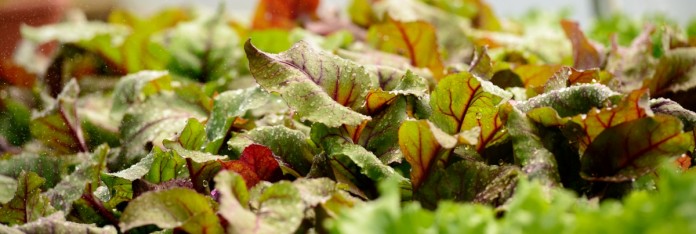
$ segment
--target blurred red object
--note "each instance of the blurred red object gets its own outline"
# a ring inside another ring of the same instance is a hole
[[[69,3],[69,0],[0,0],[0,60],[10,59],[21,37],[20,32],[20,28],[22,24],[37,26],[56,22],[61,19]]]

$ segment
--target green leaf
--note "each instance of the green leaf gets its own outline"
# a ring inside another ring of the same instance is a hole
[[[430,23],[423,21],[419,21],[405,22],[388,17],[384,23],[372,25],[369,29],[367,37],[368,43],[379,50],[402,55],[410,59],[412,65],[416,67],[423,67],[428,68],[436,79],[437,81],[445,75],[445,68],[439,50],[435,29]]]
[[[136,162],[150,151],[149,147],[162,147],[162,140],[171,138],[177,134],[185,127],[188,119],[192,118],[203,119],[207,114],[200,106],[184,101],[170,93],[165,93],[149,97],[146,101],[141,104],[135,105],[126,113],[121,123],[120,130],[122,142],[122,148],[117,160],[121,163],[118,168],[123,168]]]
[[[356,64],[319,50],[313,48],[308,43],[301,41],[287,51],[279,54],[271,54],[260,51],[247,40],[245,48],[250,64],[250,70],[259,84],[265,89],[271,92],[278,92],[290,107],[296,110],[299,116],[307,120],[324,124],[331,127],[337,127],[344,124],[349,125],[356,125],[371,118],[354,111],[361,108],[364,104],[367,91],[376,85],[364,68]]]
[[[0,175],[0,204],[3,204],[9,202],[14,196],[17,189],[18,184],[16,180],[11,177]]]
[[[265,51],[269,53],[279,53],[287,50],[291,48],[294,42],[290,38],[291,33],[287,30],[275,29],[265,29],[263,30],[254,30],[249,33],[249,38],[253,41],[255,46],[260,50]]]
[[[232,80],[237,74],[237,69],[239,66],[240,60],[243,55],[239,45],[239,39],[237,33],[229,26],[225,20],[224,8],[220,7],[216,13],[209,15],[205,14],[200,16],[192,21],[179,24],[175,27],[167,34],[165,44],[172,56],[167,66],[170,71],[174,74],[194,79],[201,82],[205,82],[221,80]]]
[[[194,118],[187,119],[187,123],[179,135],[178,140],[179,144],[184,148],[190,150],[199,150],[206,142],[206,137],[205,126],[198,121],[198,120]]]
[[[20,102],[8,97],[0,98],[0,103],[3,103],[0,107],[0,135],[6,139],[11,144],[17,146],[23,145],[31,139],[30,125],[31,115],[31,109]]]
[[[236,151],[240,152],[248,146],[254,143],[263,145],[267,147],[286,164],[286,166],[302,175],[306,175],[309,171],[315,154],[314,149],[308,142],[308,137],[300,131],[291,129],[284,126],[261,126],[236,136],[228,142],[229,146]]]
[[[12,234],[16,233],[20,234],[25,233],[63,233],[86,234],[115,234],[119,232],[112,226],[99,227],[93,224],[88,224],[66,221],[63,212],[59,211],[49,216],[43,217],[31,222],[18,226],[8,227],[0,224],[0,232]]]
[[[495,144],[505,139],[506,134],[503,130],[503,125],[500,119],[497,106],[511,98],[511,94],[501,89],[489,82],[479,79],[468,73],[464,72],[445,77],[438,85],[431,95],[430,105],[433,107],[433,114],[429,117],[431,121],[445,132],[452,135],[478,127],[481,129],[478,139],[477,151],[481,152],[487,147]]]
[[[696,48],[677,48],[667,51],[659,60],[655,72],[652,78],[644,81],[642,86],[649,88],[653,96],[660,96],[670,92],[686,91],[696,86],[696,69]]]
[[[163,91],[172,90],[171,83],[171,78],[166,71],[143,71],[128,75],[121,78],[114,88],[113,95],[111,113],[111,118],[118,120],[120,120],[131,105],[144,102],[148,97],[154,95]]]
[[[599,108],[604,107],[605,102],[611,97],[619,94],[605,86],[600,84],[581,84],[570,87],[552,91],[535,97],[523,102],[519,102],[514,106],[524,113],[536,108],[547,106],[556,110],[560,117],[574,116],[580,114],[588,113],[593,107]]]
[[[47,180],[41,189],[46,189],[54,187],[63,177],[69,174],[72,167],[79,164],[87,158],[71,155],[65,155],[60,157],[56,157],[44,154],[24,153],[14,155],[0,161],[0,174],[16,178],[18,178],[22,171],[33,172]]]
[[[0,208],[0,223],[4,223],[12,225],[28,223],[55,212],[55,210],[50,204],[49,200],[45,195],[41,194],[41,186],[46,180],[32,172],[23,172],[18,176],[18,183],[14,198]]]
[[[255,206],[254,211],[246,209],[249,196],[242,178],[238,174],[231,172],[222,172],[215,177],[216,187],[221,194],[220,201],[220,209],[219,214],[226,219],[229,224],[226,231],[234,233],[293,233],[300,225],[303,218],[304,206],[298,189],[294,187],[292,183],[284,181],[273,184],[266,187],[259,193],[254,202]]]
[[[92,193],[96,188],[100,186],[101,180],[101,173],[106,169],[106,159],[109,152],[109,147],[106,145],[102,145],[95,150],[95,151],[85,162],[81,163],[75,171],[61,180],[56,186],[44,193],[50,200],[53,207],[66,213],[69,213],[72,208],[72,203],[77,200],[80,199],[83,193]]]
[[[484,46],[485,47],[474,47],[474,54],[468,71],[473,75],[480,79],[485,80],[490,80],[493,76],[494,70],[492,61],[488,53],[488,48]]]
[[[399,127],[403,121],[407,119],[407,101],[405,97],[397,97],[391,104],[378,114],[374,116],[372,121],[368,122],[361,132],[358,142],[361,145],[367,150],[376,155],[383,163],[388,164],[401,161],[403,157],[398,144],[398,135]]]
[[[31,126],[31,132],[33,137],[40,140],[46,145],[59,153],[63,154],[79,152],[87,152],[89,151],[85,142],[84,134],[82,130],[75,103],[79,93],[79,88],[77,82],[73,79],[65,85],[64,89],[58,96],[55,103],[50,107],[32,117]]]
[[[179,228],[190,233],[208,231],[214,233],[221,233],[223,230],[213,209],[212,201],[204,196],[199,194],[192,190],[181,188],[172,188],[174,189],[146,193],[129,202],[121,217],[119,226],[123,232],[140,226],[152,224],[162,228]]]
[[[75,20],[56,24],[46,25],[35,27],[27,25],[22,25],[21,30],[22,37],[38,45],[53,41],[57,41],[61,43],[77,43],[90,40],[101,35],[106,35],[123,40],[124,37],[128,35],[129,29],[124,26],[95,21]]]
[[[218,139],[222,140],[227,135],[230,128],[231,128],[236,117],[244,117],[247,111],[261,108],[275,99],[272,95],[266,92],[262,89],[258,87],[253,87],[248,89],[229,91],[224,92],[215,97],[212,111],[209,119],[206,124],[206,131],[208,140],[213,141]]]
[[[649,173],[654,170],[662,158],[678,156],[694,148],[694,140],[690,133],[682,132],[682,124],[680,120],[674,117],[665,115],[656,115],[652,117],[648,117],[626,122],[607,129],[600,133],[588,147],[581,159],[581,175],[589,180],[610,181],[627,181]]]
[[[164,182],[187,175],[189,174],[185,167],[186,163],[185,159],[172,150],[168,151],[162,151],[158,149],[154,149],[146,158],[150,157],[154,158],[150,161],[149,169],[145,175],[141,175],[142,178],[152,183],[158,184]],[[148,161],[143,160],[134,166],[143,165]],[[131,170],[130,168],[125,170]],[[134,176],[130,178],[136,177]]]
[[[510,106],[511,109],[507,115],[506,125],[509,131],[510,137],[513,147],[513,153],[516,164],[521,166],[523,171],[528,175],[530,179],[537,180],[542,184],[548,186],[560,186],[560,178],[556,159],[552,152],[544,145],[540,131],[534,123],[515,107]]]

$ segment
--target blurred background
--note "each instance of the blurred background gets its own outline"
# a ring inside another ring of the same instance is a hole
[[[213,9],[220,4],[221,0],[151,0],[147,1],[135,0],[0,0],[0,54],[0,59],[9,56],[8,51],[12,51],[19,39],[19,25],[26,24],[34,26],[46,24],[60,20],[68,9],[79,9],[85,12],[89,19],[104,19],[112,9],[125,9],[141,15],[148,15],[162,8],[175,6],[194,7]],[[607,17],[615,13],[620,12],[631,17],[639,18],[646,15],[662,15],[682,25],[687,24],[696,14],[696,10],[693,6],[694,0],[527,0],[521,1],[499,0],[489,0],[487,1],[498,16],[506,18],[520,17],[532,9],[536,9],[546,12],[566,11],[568,17],[579,22],[582,28],[587,29],[597,17]],[[258,1],[254,0],[222,0],[226,7],[233,17],[243,21],[249,19],[252,12]],[[345,9],[350,0],[323,0],[321,8]]]

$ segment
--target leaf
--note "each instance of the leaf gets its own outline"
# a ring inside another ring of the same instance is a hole
[[[595,68],[599,68],[602,62],[602,58],[600,54],[597,49],[593,46],[580,29],[579,24],[576,22],[566,20],[562,20],[561,25],[566,35],[570,41],[573,47],[573,52],[574,68],[582,70]]]
[[[676,102],[668,99],[660,98],[650,100],[650,106],[651,110],[655,113],[665,114],[670,115],[676,117],[681,120],[684,126],[683,129],[685,131],[693,130],[696,125],[696,113],[693,112],[684,108]]]
[[[616,37],[612,37],[612,46],[607,57],[606,71],[612,74],[614,78],[619,84],[617,87],[618,91],[626,93],[632,90],[639,89],[642,85],[643,81],[652,77],[658,60],[652,56],[653,49],[653,45],[651,37],[655,31],[655,25],[647,24],[639,35],[635,37],[628,48],[624,48],[618,45]]]
[[[256,197],[257,206],[254,211],[246,209],[249,196],[248,192],[244,189],[244,182],[240,175],[232,172],[222,172],[216,176],[215,180],[217,188],[221,195],[220,200],[220,209],[219,214],[230,223],[226,231],[234,233],[292,233],[301,225],[304,210],[304,206],[298,189],[294,187],[292,183],[284,181],[273,184],[265,188]]]
[[[252,26],[253,29],[265,29],[272,28],[291,29],[295,27],[304,20],[315,18],[320,1],[318,0],[292,0],[288,1],[282,0],[260,0],[253,17]]]
[[[688,90],[696,86],[696,79],[694,79],[695,74],[693,69],[696,67],[696,48],[679,48],[665,52],[659,60],[655,72],[651,79],[648,79],[643,82],[643,87],[648,88],[654,96],[661,96],[666,93],[684,91]]]
[[[535,108],[546,106],[550,107],[557,111],[560,117],[574,116],[580,114],[589,112],[592,107],[603,107],[605,103],[609,98],[618,94],[606,86],[599,84],[582,84],[558,90],[556,90],[531,98],[526,101],[517,103],[514,106],[524,113]]]
[[[513,69],[513,72],[519,76],[527,90],[527,96],[532,97],[542,93],[544,93],[544,87],[547,82],[561,67],[560,65],[534,65],[528,64],[524,65],[518,66]]]
[[[223,230],[213,210],[211,200],[189,189],[179,188],[172,188],[174,189],[146,193],[131,201],[122,214],[119,225],[122,231],[126,231],[140,226],[152,224],[162,228],[179,228],[187,232],[207,232],[219,233]]]
[[[446,133],[453,135],[477,127],[481,129],[478,139],[477,151],[481,152],[487,147],[495,144],[504,139],[506,135],[503,130],[503,125],[501,121],[497,110],[497,106],[502,103],[511,98],[511,94],[501,89],[489,82],[481,80],[468,73],[459,73],[445,77],[431,94],[430,104],[433,109],[433,113],[429,119]]]
[[[148,97],[166,90],[172,90],[171,83],[172,80],[167,71],[143,71],[132,74],[122,77],[116,85],[113,92],[113,98],[110,117],[117,120],[120,120],[131,105],[144,102]]]
[[[29,153],[25,152],[20,154],[15,155],[0,160],[0,174],[16,178],[18,178],[22,171],[33,172],[37,174],[46,180],[41,189],[46,189],[54,187],[62,178],[70,173],[70,168],[71,168],[81,163],[85,158],[72,155],[70,156],[67,155],[59,157],[55,157],[51,155]]]
[[[469,68],[468,72],[480,79],[485,80],[490,80],[493,76],[494,71],[493,66],[492,60],[488,54],[488,49],[485,45],[480,47],[475,47],[473,57],[471,62]]]
[[[96,189],[101,184],[101,174],[106,168],[106,160],[109,152],[109,148],[106,144],[96,148],[94,153],[84,162],[79,165],[75,171],[61,180],[56,186],[44,193],[45,196],[48,197],[53,207],[66,213],[70,213],[73,202],[81,198],[84,193],[90,193],[95,192],[91,189]]]
[[[264,91],[258,87],[252,87],[247,89],[222,92],[216,97],[214,99],[213,109],[209,118],[206,124],[206,133],[209,141],[222,140],[227,135],[230,128],[233,127],[236,117],[244,117],[247,111],[261,108],[275,99],[272,95]]]
[[[544,88],[544,92],[548,92],[568,87],[576,84],[587,83],[598,83],[601,79],[598,69],[577,70],[573,68],[563,66],[548,80]]]
[[[11,145],[20,146],[27,142],[31,139],[30,125],[31,115],[31,109],[27,106],[18,101],[8,97],[4,98],[0,98],[0,133]]]
[[[395,162],[400,162],[403,156],[399,149],[398,138],[398,131],[401,124],[407,117],[407,101],[405,97],[396,97],[396,100],[374,117],[372,121],[368,122],[367,124],[360,134],[359,139],[357,143],[361,145],[367,150],[376,155],[383,163],[388,164]],[[370,101],[368,97],[368,106]]]
[[[368,90],[374,86],[373,82],[363,67],[348,61],[315,49],[305,42],[301,41],[296,44],[289,50],[280,54],[269,54],[258,50],[247,40],[245,48],[250,64],[250,70],[259,84],[265,89],[271,92],[278,92],[290,107],[296,110],[299,116],[310,121],[326,124],[331,127],[336,127],[343,124],[350,125],[357,125],[361,122],[370,118],[354,111],[364,105],[364,100]]]
[[[187,123],[179,135],[178,140],[179,144],[184,148],[190,150],[199,150],[206,142],[206,137],[205,126],[198,121],[198,120],[194,118],[187,119]]]
[[[565,135],[571,136],[570,139],[578,141],[581,155],[585,150],[598,135],[606,129],[620,124],[626,122],[653,115],[649,106],[648,89],[641,89],[629,93],[623,100],[613,107],[606,107],[601,109],[593,108],[586,114],[577,115],[569,119],[571,123],[566,124],[565,129],[569,129],[565,132],[573,132]]]
[[[437,38],[435,29],[430,23],[423,21],[419,21],[405,22],[388,17],[385,23],[372,25],[368,32],[367,41],[374,47],[382,51],[402,55],[410,59],[412,67],[424,67],[429,69],[437,81],[445,75],[445,67],[442,61],[437,42]]]
[[[245,180],[249,189],[253,187],[262,180],[265,181],[274,182],[280,179],[282,175],[282,172],[273,152],[268,148],[264,146],[256,144],[251,144],[244,149],[239,160],[225,161],[220,162],[225,170],[231,170],[240,174]]]
[[[4,223],[12,225],[27,223],[56,212],[50,204],[48,198],[42,194],[40,187],[46,181],[35,173],[23,171],[18,178],[18,183],[14,198],[7,203],[3,204],[0,210],[0,223]]]
[[[268,147],[286,166],[291,168],[302,175],[306,175],[309,171],[315,154],[314,149],[308,142],[308,137],[300,131],[287,128],[283,126],[261,126],[236,136],[227,143],[231,148],[237,151],[241,151],[253,144],[259,144]]]
[[[652,117],[648,117],[626,122],[607,129],[600,133],[588,147],[581,159],[581,175],[588,180],[620,182],[630,180],[646,174],[654,170],[662,158],[678,156],[694,148],[694,140],[690,133],[683,133],[681,121],[674,117],[663,115],[656,115]]]
[[[7,227],[0,224],[0,232],[9,233],[59,233],[90,234],[115,234],[119,232],[112,226],[99,227],[93,224],[86,224],[66,221],[63,212],[59,211],[53,214],[19,226]]]
[[[166,45],[172,56],[167,67],[172,73],[202,82],[233,79],[237,74],[239,62],[243,55],[239,47],[239,39],[237,33],[229,26],[225,20],[224,8],[220,7],[215,14],[200,16],[192,21],[179,24],[169,32],[166,37]]]
[[[124,170],[133,173],[129,178],[142,178],[152,183],[156,183],[157,184],[179,178],[189,174],[185,167],[187,161],[174,150],[164,151],[155,148],[152,152],[137,164],[128,169]],[[135,173],[136,166],[149,166],[149,169],[145,175],[139,175],[143,173]],[[152,158],[147,160],[146,158]]]
[[[14,196],[17,189],[18,184],[16,180],[11,177],[0,175],[0,204],[4,204],[10,201]]]
[[[59,153],[65,154],[79,152],[88,152],[89,150],[86,145],[83,131],[78,117],[75,103],[79,93],[79,88],[77,83],[74,79],[69,82],[58,96],[55,104],[42,112],[32,116],[31,127],[31,132],[33,137],[40,140],[45,144]]]
[[[514,159],[516,164],[522,166],[522,171],[526,173],[530,179],[537,180],[543,185],[555,187],[560,185],[560,178],[556,158],[550,150],[546,148],[543,141],[539,130],[534,123],[515,107],[509,106],[511,109],[507,115],[506,125],[512,142]]]
[[[442,132],[426,120],[414,121],[407,120],[403,122],[399,129],[398,136],[400,147],[405,159],[411,166],[411,171],[410,173],[411,181],[414,191],[417,191],[423,182],[427,180],[427,177],[431,175],[431,170],[437,168],[434,164],[444,164],[451,151],[441,149],[452,149],[457,143],[457,139]]]
[[[180,132],[185,126],[188,119],[192,118],[203,119],[207,114],[201,107],[185,101],[170,93],[164,93],[158,95],[149,97],[145,102],[131,107],[124,117],[119,128],[122,141],[122,147],[118,159],[121,168],[131,165],[147,154],[151,147],[162,147],[162,140],[171,138]]]

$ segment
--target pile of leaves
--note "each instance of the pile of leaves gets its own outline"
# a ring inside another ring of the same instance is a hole
[[[346,14],[319,12],[319,0],[261,0],[249,24],[224,13],[224,7],[213,13],[179,9],[167,9],[145,19],[123,11],[114,11],[105,23],[74,18],[55,25],[22,28],[24,39],[14,60],[0,63],[0,233],[151,233],[308,233],[483,233],[695,232],[696,169],[692,169],[696,116],[696,46],[696,37],[672,23],[647,24],[631,23],[628,34],[608,35],[625,16],[607,19],[595,25],[586,36],[577,23],[563,19],[563,14],[532,12],[514,21],[496,18],[493,10],[482,0],[352,0]],[[49,56],[39,52],[48,42],[56,48]]]

